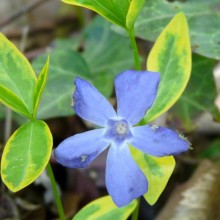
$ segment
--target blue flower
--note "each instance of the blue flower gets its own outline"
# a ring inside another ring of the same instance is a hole
[[[176,154],[185,151],[189,148],[189,142],[180,137],[178,133],[163,127],[149,125],[139,126],[134,126],[145,116],[146,112],[152,105],[156,97],[159,82],[160,78],[158,73],[145,71],[140,72],[129,70],[118,75],[115,79],[115,88],[117,100],[117,113],[103,95],[99,93],[97,89],[88,82],[80,78],[76,78],[75,83],[76,89],[73,95],[73,108],[80,117],[102,127],[96,129],[72,136],[63,141],[56,149],[54,153],[56,160],[64,166],[72,168],[81,168],[85,167],[89,164],[102,152],[110,145],[106,165],[106,185],[108,192],[117,206],[120,207],[127,205],[134,199],[146,193],[148,189],[148,183],[145,176],[132,158],[128,143],[144,153],[159,157]]]

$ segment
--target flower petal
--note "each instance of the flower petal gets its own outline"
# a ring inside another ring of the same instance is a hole
[[[103,95],[92,85],[88,82],[78,77],[77,77],[75,81],[76,89],[73,95],[73,108],[78,115],[84,119],[89,121],[97,125],[104,126],[106,125],[108,119],[109,119],[117,117],[115,111],[111,105]]]
[[[119,116],[125,119],[132,125],[136,124],[143,118],[147,111],[152,105],[156,97],[159,82],[160,78],[159,73],[153,72],[144,71],[140,72],[131,70],[120,73],[115,79],[115,87],[117,99],[117,111]]]
[[[115,204],[119,207],[121,207],[129,204],[132,200],[137,198],[146,193],[148,188],[148,185],[146,177],[144,175],[131,156],[129,149],[127,145],[119,146],[111,145],[110,149],[108,153],[106,167],[106,185],[107,189]]]
[[[110,142],[105,140],[102,137],[104,130],[105,129],[94,129],[96,130],[89,131],[79,134],[77,134],[64,140],[54,151],[54,155],[57,161],[64,166],[71,168],[81,168],[85,167],[91,162],[103,151],[109,146]]]
[[[185,138],[181,135],[169,129],[161,127],[154,125],[146,125],[144,126],[132,127],[131,130],[133,137],[130,141],[131,144],[136,148],[144,152],[144,153],[159,157],[163,156],[172,155],[178,154],[185,151],[189,149],[190,145],[190,142]]]

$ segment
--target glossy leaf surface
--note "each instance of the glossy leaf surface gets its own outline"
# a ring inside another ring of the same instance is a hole
[[[105,196],[93,201],[87,205],[82,209],[74,216],[73,220],[80,220],[84,219],[89,220],[110,220],[114,219],[121,220],[126,220],[130,215],[133,211],[137,205],[137,201],[135,200],[131,203],[125,207],[119,208],[114,204],[110,196]]]
[[[131,149],[132,155],[136,162],[138,164],[142,171],[145,175],[148,181],[148,192],[143,196],[150,205],[154,205],[157,201],[159,197],[162,193],[165,188],[170,177],[175,167],[175,161],[173,157],[174,156],[160,157],[155,157],[145,154],[140,151],[135,149],[136,148],[131,147]]]
[[[35,85],[36,81],[36,77],[34,72],[29,62],[19,50],[2,34],[0,34],[0,101],[15,111],[27,117],[31,117],[33,110],[33,92]]]
[[[70,4],[84,7],[92,10],[96,12],[104,17],[110,21],[120,26],[125,27],[126,23],[126,16],[129,8],[129,4],[130,4],[129,0],[122,0],[118,1],[114,0],[104,0],[106,1],[100,0],[61,0],[64,2]]]
[[[128,29],[132,29],[134,28],[134,24],[136,20],[136,19],[140,12],[143,6],[144,6],[145,0],[132,0],[130,4],[130,5],[127,15],[126,21],[126,25]]]
[[[31,117],[31,114],[29,110],[22,100],[14,93],[12,92],[6,87],[0,84],[0,100],[3,104],[7,106],[14,111],[27,117]]]
[[[161,76],[161,79],[156,99],[153,105],[146,115],[144,120],[147,122],[151,121],[159,116],[165,112],[176,102],[183,92],[188,82],[190,76],[191,70],[191,53],[188,30],[187,22],[185,17],[183,13],[179,13],[174,17],[160,35],[154,45],[149,55],[147,62],[147,70],[159,72]]]
[[[1,164],[1,176],[3,181],[10,190],[14,192],[18,191],[22,189],[34,181],[42,172],[46,166],[49,160],[51,154],[52,146],[52,136],[50,131],[47,125],[42,121],[32,121],[22,126],[17,130],[15,131],[6,144],[2,157]]]
[[[38,77],[35,89],[34,90],[34,95],[33,100],[34,98],[33,102],[35,107],[34,108],[34,115],[38,114],[37,113],[38,108],[40,100],[42,96],[42,94],[46,85],[48,75],[49,67],[49,59],[48,57],[47,61]]]
[[[134,23],[145,2],[144,0],[119,0],[121,1],[115,0],[105,0],[107,1],[99,0],[61,0],[64,2],[72,5],[81,6],[92,10],[96,12],[108,20],[115,24],[130,30],[133,29]]]

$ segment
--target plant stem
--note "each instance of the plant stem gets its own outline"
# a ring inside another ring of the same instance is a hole
[[[134,29],[128,30],[127,28],[127,31],[129,35],[131,45],[134,59],[135,63],[135,69],[137,70],[141,70],[141,65],[138,51],[137,44],[135,38]]]
[[[140,198],[138,198],[137,201],[137,205],[135,209],[132,214],[131,219],[132,220],[138,220],[138,217],[140,205]]]
[[[48,163],[46,170],[47,168],[47,172],[49,176],[53,191],[55,200],[57,207],[60,219],[61,220],[65,220],[65,216],[62,205],[59,194],[56,182],[54,176],[50,163]]]

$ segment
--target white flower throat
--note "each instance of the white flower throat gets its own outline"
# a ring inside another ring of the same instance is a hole
[[[121,122],[120,121],[117,125],[116,123],[116,128],[115,129],[117,134],[122,135],[126,134],[128,129],[127,130],[127,125],[125,123]]]
[[[122,119],[123,120],[110,120],[108,121],[108,125],[105,132],[104,137],[109,140],[113,142],[120,143],[124,142],[125,140],[130,138],[132,135],[128,124],[126,120]]]

